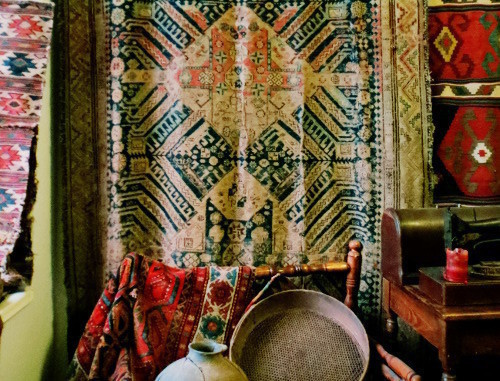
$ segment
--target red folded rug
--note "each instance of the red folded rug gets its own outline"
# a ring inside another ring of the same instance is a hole
[[[129,254],[123,261],[116,277],[110,280],[88,322],[73,359],[69,379],[74,380],[94,380],[98,379],[125,380],[153,380],[162,369],[175,360],[186,356],[190,341],[208,339],[227,343],[252,296],[253,270],[249,267],[201,267],[187,270],[170,267],[160,262],[146,259],[136,254]]]

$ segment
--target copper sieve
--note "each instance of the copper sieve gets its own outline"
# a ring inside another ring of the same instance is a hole
[[[258,303],[244,315],[235,329],[230,345],[230,359],[241,367],[247,375],[250,381],[353,381],[362,380],[367,372],[369,356],[369,343],[365,329],[354,313],[342,303],[332,297],[315,291],[305,290],[292,290],[275,294]]]

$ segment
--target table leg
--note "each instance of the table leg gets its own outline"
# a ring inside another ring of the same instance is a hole
[[[390,346],[393,346],[397,339],[397,333],[398,329],[397,322],[397,315],[391,310],[390,306],[391,292],[391,285],[389,281],[384,278],[383,281],[383,298],[382,304],[384,312],[385,318],[385,332],[389,341]]]
[[[456,381],[457,379],[455,374],[448,373],[443,371],[441,381]]]
[[[443,371],[442,374],[441,381],[457,381],[456,373],[455,368],[456,370],[456,360],[454,357],[447,353],[447,351],[443,349],[439,351],[439,356],[442,366]]]
[[[397,341],[398,331],[397,316],[394,312],[390,311],[386,311],[385,326],[385,343],[387,347],[390,351],[397,351],[398,345]]]
[[[387,314],[387,315],[385,323],[386,327],[386,331],[391,338],[395,339],[397,335],[398,327],[397,320],[397,316],[394,312],[390,311]]]

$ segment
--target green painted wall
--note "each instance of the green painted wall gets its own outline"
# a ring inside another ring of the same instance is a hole
[[[34,298],[27,306],[6,322],[1,336],[0,353],[0,381],[63,380],[67,366],[67,362],[65,334],[66,330],[66,304],[62,261],[55,261],[59,256],[53,256],[53,235],[52,220],[54,216],[52,206],[53,177],[51,133],[50,66],[47,71],[47,81],[45,85],[37,151],[38,166],[36,172],[38,187],[36,202],[33,211],[33,233],[34,271],[32,286]]]

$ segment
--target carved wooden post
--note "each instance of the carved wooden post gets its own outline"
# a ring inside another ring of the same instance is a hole
[[[388,368],[382,365],[382,370],[384,375],[388,380],[392,379],[392,371],[398,376],[397,380],[408,381],[421,381],[421,377],[415,373],[416,372],[412,369],[400,359],[390,354],[378,343],[375,347],[382,358],[387,364]]]
[[[349,242],[349,248],[350,250],[347,257],[347,263],[350,269],[347,275],[346,284],[346,296],[344,304],[352,310],[356,310],[358,306],[358,294],[360,278],[361,266],[361,254],[360,254],[362,247],[361,242],[353,240]]]

